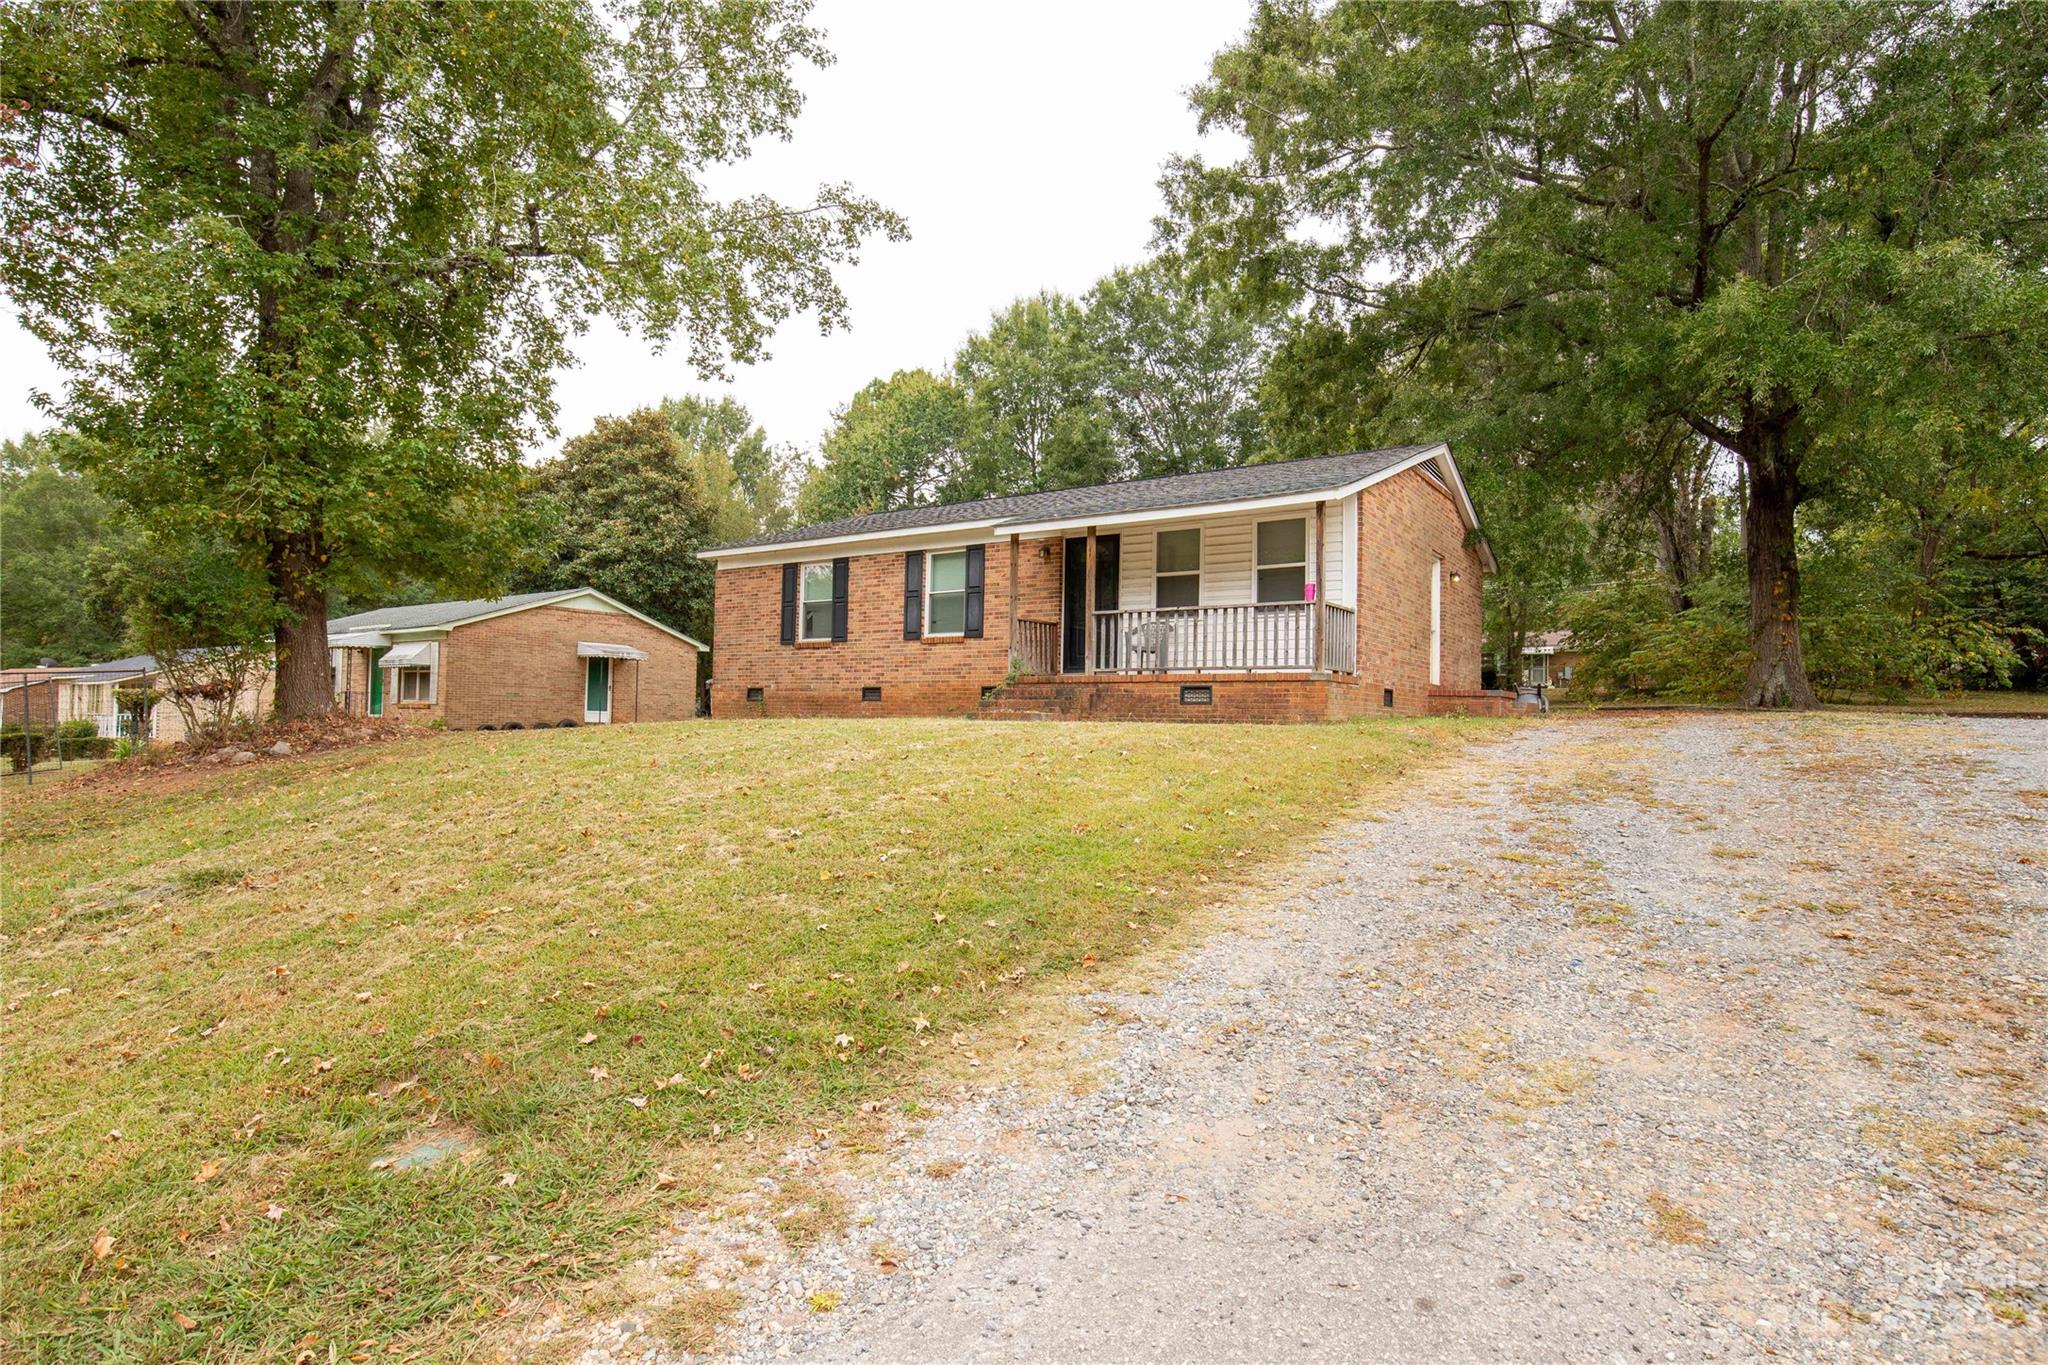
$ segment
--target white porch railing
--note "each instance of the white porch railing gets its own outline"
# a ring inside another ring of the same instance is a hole
[[[1124,610],[1096,612],[1094,660],[1097,673],[1274,671],[1356,671],[1356,617],[1351,609],[1322,602]],[[1322,625],[1322,659],[1317,659],[1316,626],[1319,611]]]

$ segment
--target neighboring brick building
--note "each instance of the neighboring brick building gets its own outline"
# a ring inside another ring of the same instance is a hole
[[[1567,628],[1530,635],[1523,645],[1521,680],[1552,693],[1569,692],[1585,657],[1584,652],[1575,646],[1573,632]]]
[[[697,709],[698,657],[708,647],[592,589],[583,588],[482,600],[435,603],[367,611],[328,622],[328,636],[337,705],[348,713],[442,720],[453,730],[515,724],[526,727],[688,719]]]
[[[1499,709],[1502,699],[1480,691],[1481,581],[1494,564],[1447,446],[1417,446],[888,512],[781,532],[704,552],[717,565],[712,715],[1041,715],[1127,719],[1324,720],[1380,713]]]

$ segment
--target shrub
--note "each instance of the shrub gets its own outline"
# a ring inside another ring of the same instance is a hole
[[[82,739],[98,738],[98,722],[90,717],[82,717],[61,722],[57,728],[57,735],[65,740]]]

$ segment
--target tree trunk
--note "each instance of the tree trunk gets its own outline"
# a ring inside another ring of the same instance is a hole
[[[288,720],[325,714],[333,708],[333,690],[326,635],[327,599],[322,573],[320,538],[315,531],[272,537],[269,552],[269,575],[275,601],[283,611],[275,628],[276,663],[275,712],[279,719]]]
[[[1752,657],[1743,691],[1743,702],[1748,706],[1808,709],[1819,705],[1805,670],[1799,628],[1799,576],[1795,522],[1800,490],[1797,471],[1789,459],[1783,430],[1768,430],[1745,442],[1746,492],[1743,522],[1747,570]]]

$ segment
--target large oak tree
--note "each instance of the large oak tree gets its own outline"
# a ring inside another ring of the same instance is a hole
[[[705,174],[764,136],[786,136],[800,103],[791,68],[828,59],[802,0],[388,4],[185,0],[156,4],[49,0],[0,10],[0,150],[6,181],[0,269],[23,318],[72,377],[52,411],[95,441],[94,481],[167,532],[197,528],[237,546],[267,582],[275,621],[280,713],[304,715],[331,704],[323,635],[328,591],[374,575],[412,574],[453,590],[497,587],[523,446],[551,423],[550,372],[572,361],[571,336],[604,313],[659,341],[680,334],[700,372],[756,356],[779,319],[809,308],[830,328],[845,318],[832,270],[874,232],[901,235],[901,220],[842,186],[824,186],[807,206],[712,195]]]
[[[1228,165],[1184,159],[1169,169],[1169,235],[1209,271],[1296,307],[1327,334],[1356,337],[1383,377],[1446,392],[1449,378],[1490,377],[1459,392],[1468,408],[1510,420],[1503,441],[1640,487],[1672,421],[1740,459],[1752,653],[1743,695],[1752,705],[1813,704],[1799,641],[1799,510],[1809,499],[1852,490],[1863,470],[1991,446],[2038,460],[2024,423],[2047,408],[2048,246],[2048,8],[2027,4],[1722,4],[1533,0],[1447,5],[1273,0],[1194,96],[1204,124],[1243,134],[1247,151]]]

